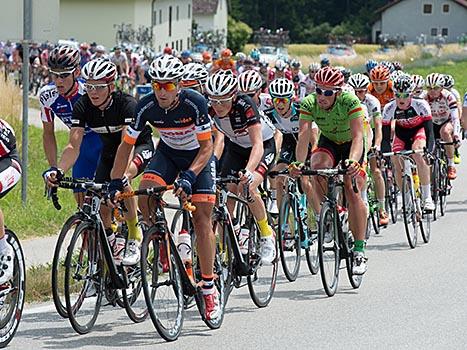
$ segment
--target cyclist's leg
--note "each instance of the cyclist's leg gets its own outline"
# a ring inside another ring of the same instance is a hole
[[[280,150],[279,158],[276,165],[272,170],[279,171],[286,169],[288,165],[296,159],[295,154],[296,142],[294,138],[284,137],[284,141]],[[285,177],[280,176],[276,178],[276,182],[275,187],[277,195],[277,203],[279,208],[280,208],[283,196],[286,189],[284,189]]]
[[[455,174],[454,151],[454,146],[452,145],[449,145],[445,146],[446,150],[447,160],[448,160],[449,178],[453,179],[455,178]],[[448,121],[441,126],[440,134],[443,141],[448,142],[452,142],[453,140],[453,134],[454,130],[453,127],[452,122]]]
[[[103,154],[99,161],[95,174],[95,183],[104,183],[110,181],[110,174],[114,161],[111,155],[110,157]],[[105,229],[108,235],[110,235],[113,233],[112,228],[112,209],[105,205],[101,205],[100,210],[101,218]],[[116,227],[113,228],[116,229]]]
[[[420,181],[420,185],[422,196],[422,201],[425,203],[427,200],[431,202],[431,175],[430,168],[422,154],[413,154],[412,157],[416,163],[419,177]],[[417,133],[414,137],[412,148],[414,150],[423,150],[426,146],[426,138],[423,126]]]
[[[394,167],[395,173],[395,178],[397,185],[401,190],[402,186],[402,163],[399,157],[395,156],[394,155],[391,159]],[[395,152],[399,152],[407,149],[408,146],[406,141],[402,139],[397,136],[394,136],[393,144],[392,147],[392,151]]]

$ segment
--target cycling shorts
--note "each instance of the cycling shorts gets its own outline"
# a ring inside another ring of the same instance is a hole
[[[276,164],[290,164],[296,160],[296,153],[295,155],[296,147],[296,143],[297,143],[293,135],[284,135],[283,138],[278,160]]]
[[[443,127],[445,125],[452,122],[450,120],[446,120],[446,121],[439,125],[434,123],[433,124],[433,128],[434,136],[435,140],[440,139],[442,138],[440,134],[441,130]]]
[[[17,154],[16,150],[11,152],[8,156],[0,159],[0,198],[2,198],[19,182],[21,175],[21,166],[18,160]]]
[[[422,127],[411,129],[405,129],[401,128],[396,130],[396,134],[393,141],[392,148],[392,152],[397,152],[405,150],[411,150],[413,143],[417,140],[426,140],[425,130],[424,126],[420,126]]]
[[[381,148],[381,152],[385,153],[387,152],[391,152],[392,149],[391,144],[391,126],[389,125],[383,125],[382,128],[382,137]]]
[[[320,152],[326,153],[332,159],[333,163],[333,167],[337,166],[339,162],[344,161],[348,159],[350,154],[350,150],[352,145],[352,141],[343,143],[341,144],[337,144],[332,141],[321,134],[318,143],[317,149],[313,151],[313,154]],[[363,165],[364,155],[362,151],[362,155],[358,162]]]
[[[232,176],[237,176],[239,171],[245,168],[249,160],[252,148],[251,147],[245,148],[238,145],[232,142],[230,142],[227,149],[225,151],[226,155],[222,165],[221,176],[223,177],[231,175]],[[263,142],[263,155],[259,164],[255,170],[257,172],[264,178],[272,166],[276,155],[276,150],[274,137]]]
[[[170,147],[160,141],[153,158],[150,161],[143,175],[143,180],[151,181],[161,186],[169,184],[173,184],[177,177],[179,172],[188,170],[198,153],[200,149],[190,150],[177,150]],[[213,154],[207,164],[198,175],[196,181],[192,187],[192,196],[191,200],[194,202],[200,202],[215,203],[216,195],[216,191],[215,180],[216,172],[214,155]]]
[[[97,133],[91,132],[84,135],[80,148],[80,153],[77,160],[74,165],[72,170],[72,174],[73,178],[86,178],[92,180],[94,177],[101,153],[102,147],[102,142],[100,137]],[[75,189],[74,192],[83,192],[86,190],[79,189]]]

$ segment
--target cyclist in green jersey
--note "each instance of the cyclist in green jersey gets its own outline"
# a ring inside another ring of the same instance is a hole
[[[356,182],[357,188],[361,191],[365,183],[365,173],[360,164],[363,158],[364,142],[364,112],[359,100],[353,93],[342,91],[342,87],[344,83],[344,77],[340,71],[330,67],[326,67],[319,70],[315,75],[316,91],[308,96],[302,101],[300,109],[300,126],[296,151],[297,161],[302,163],[306,160],[312,121],[316,123],[321,132],[317,148],[313,153],[311,159],[311,167],[315,169],[335,167],[341,160],[348,165],[348,171],[344,178],[344,186],[349,212],[349,224],[355,240],[353,270],[355,274],[364,274],[367,268],[364,250],[365,246],[364,242],[366,227],[366,207],[360,193],[355,193],[352,188],[352,177]],[[318,177],[312,177],[313,195],[311,199],[317,215],[327,187],[325,181]]]

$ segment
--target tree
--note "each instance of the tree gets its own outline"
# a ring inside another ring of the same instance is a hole
[[[228,25],[227,46],[235,52],[241,51],[252,35],[253,31],[247,24],[241,21],[238,21],[229,16],[228,21]]]

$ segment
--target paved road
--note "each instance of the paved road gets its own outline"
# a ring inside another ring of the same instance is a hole
[[[73,331],[67,320],[61,319],[50,304],[28,305],[15,338],[10,345],[10,349],[121,349],[130,347],[134,349],[153,349],[159,347],[166,349],[202,348],[207,349],[275,349],[279,348],[298,349],[308,348],[333,349],[345,347],[349,349],[463,349],[467,347],[467,276],[467,229],[464,225],[467,219],[467,152],[464,152],[464,162],[458,170],[463,176],[455,182],[455,188],[449,200],[447,216],[433,224],[432,241],[427,245],[420,243],[415,250],[409,249],[401,223],[384,230],[379,237],[372,237],[368,247],[369,269],[360,290],[353,290],[348,283],[346,275],[342,274],[338,293],[330,299],[324,294],[319,276],[311,276],[307,271],[304,260],[298,281],[291,283],[287,282],[280,269],[276,292],[270,306],[264,309],[257,309],[251,301],[246,288],[234,291],[227,306],[227,313],[223,326],[217,331],[208,330],[194,309],[188,311],[182,335],[177,342],[168,344],[158,336],[149,320],[141,324],[133,324],[122,309],[103,308],[93,331],[89,335],[79,336]]]

